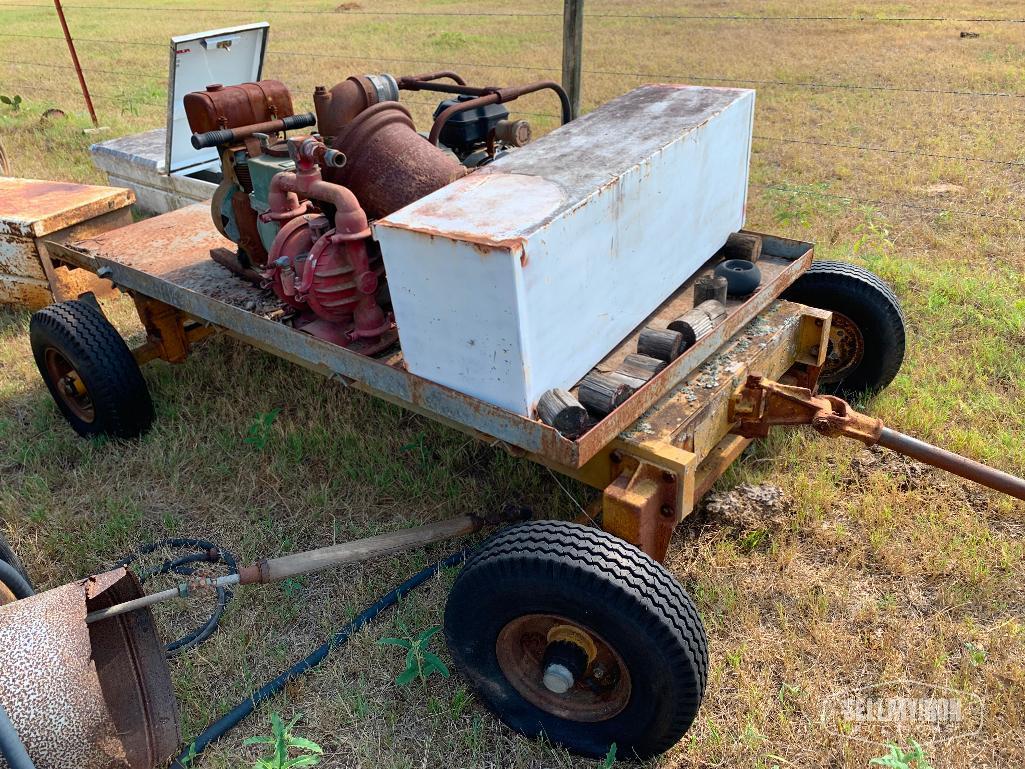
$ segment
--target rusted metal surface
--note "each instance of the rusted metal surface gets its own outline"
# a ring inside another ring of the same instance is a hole
[[[317,86],[314,93],[314,102],[319,133],[327,137],[334,137],[364,110],[376,104],[386,101],[394,101],[398,99],[398,87],[394,79],[389,75],[365,75],[350,77],[334,86],[329,90],[323,86]]]
[[[134,302],[141,321],[147,333],[147,343],[133,353],[139,362],[160,358],[171,363],[180,363],[185,360],[193,344],[213,333],[212,329],[199,325],[192,324],[190,318],[173,307],[147,297],[134,295]]]
[[[417,133],[409,111],[397,102],[386,101],[367,108],[337,133],[332,143],[333,147],[345,153],[348,160],[344,167],[326,170],[324,180],[351,188],[371,219],[383,217],[437,190],[464,175],[467,171],[454,156],[432,145]]]
[[[638,547],[658,562],[664,560],[674,528],[682,518],[678,498],[683,496],[677,489],[684,479],[693,476],[691,472],[678,475],[667,469],[627,455],[621,464],[623,471],[603,492],[602,529]],[[688,469],[696,464],[694,456],[689,454]]]
[[[0,698],[37,769],[147,769],[167,759],[180,739],[173,692],[164,654],[148,612],[138,612],[86,627],[87,612],[137,597],[143,593],[137,580],[122,568],[35,595],[0,608]]]
[[[628,669],[618,652],[594,630],[583,627],[561,616],[545,614],[524,614],[511,621],[500,631],[496,644],[496,656],[502,672],[513,687],[534,706],[565,719],[585,723],[594,723],[611,719],[625,708],[632,692],[632,684]],[[570,688],[562,693],[554,693],[543,684],[545,654],[550,643],[558,640],[580,646],[586,660],[586,667]]]
[[[134,193],[127,189],[69,183],[2,177],[0,181],[0,235],[15,235],[25,237],[41,237],[106,213],[127,207],[134,203]]]
[[[284,84],[276,80],[259,81],[228,86],[217,84],[207,85],[206,90],[185,94],[183,104],[191,131],[194,135],[222,129],[233,129],[267,123],[293,115],[294,111],[290,92]],[[264,132],[280,130],[272,128]]]
[[[791,260],[768,253],[758,262],[763,276],[759,290],[743,300],[727,300],[727,317],[710,332],[640,388],[623,404],[581,437],[577,442],[577,454],[582,465],[640,417],[657,401],[672,390],[721,346],[767,308],[811,263],[813,256],[811,248],[795,241],[780,241],[781,252],[789,245],[804,245],[805,251]],[[615,371],[627,354],[634,351],[640,330],[649,325],[664,326],[693,306],[693,282],[707,271],[699,272],[638,327],[637,331],[610,353],[596,368],[602,371]],[[776,239],[765,236],[765,249],[775,246]]]
[[[880,433],[878,444],[895,451],[1021,500],[1025,500],[1025,480],[924,442],[912,437],[884,427]]]
[[[1016,498],[1025,500],[1025,480],[885,427],[880,419],[863,414],[855,410],[845,401],[835,396],[814,394],[810,389],[781,384],[761,376],[752,375],[739,387],[731,401],[730,414],[738,422],[733,432],[746,437],[761,437],[767,435],[772,426],[791,426],[808,425],[826,437],[848,437],[870,446],[877,444]]]
[[[832,395],[816,395],[808,388],[781,384],[758,374],[750,374],[731,399],[729,417],[736,425],[733,432],[748,438],[765,437],[772,426],[789,425],[810,425],[818,432],[829,437],[848,437],[872,445],[879,442],[884,425],[880,419],[862,414],[849,406],[846,401]]]
[[[750,441],[729,433],[734,425],[730,413],[730,404],[737,387],[751,371],[770,372],[775,376],[801,374],[805,368],[814,366],[820,359],[810,351],[821,347],[829,326],[827,312],[779,301],[730,340],[613,441],[610,451],[605,449],[575,475],[584,482],[603,489],[603,526],[659,558],[673,529]],[[667,491],[676,483],[672,500],[667,502]],[[812,335],[807,329],[816,329],[819,335]]]

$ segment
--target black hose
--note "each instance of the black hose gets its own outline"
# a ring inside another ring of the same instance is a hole
[[[18,599],[23,599],[34,595],[34,591],[32,587],[22,574],[12,565],[1,559],[0,560],[0,581],[10,589]]]
[[[203,539],[183,538],[173,538],[147,544],[116,562],[113,567],[127,566],[143,555],[149,554],[161,549],[182,550],[197,550],[173,559],[168,559],[159,565],[136,574],[141,584],[156,575],[171,574],[188,577],[197,571],[187,565],[194,563],[223,563],[231,574],[238,573],[237,561],[233,554]],[[165,656],[172,657],[196,646],[211,636],[216,630],[227,605],[234,595],[231,590],[218,586],[216,590],[216,600],[214,608],[204,624],[165,646]]]
[[[35,769],[28,753],[2,705],[0,705],[0,753],[10,769]]]
[[[427,567],[380,598],[309,655],[254,692],[245,700],[207,727],[170,765],[170,769],[185,769],[194,765],[197,757],[212,743],[221,738],[255,710],[256,706],[280,691],[287,683],[303,674],[323,661],[331,651],[345,645],[351,636],[373,620],[407,593],[421,585],[440,571],[460,563],[471,548],[464,548],[440,561]]]

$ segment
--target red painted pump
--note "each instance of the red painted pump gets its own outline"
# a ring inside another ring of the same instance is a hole
[[[347,187],[323,181],[320,167],[341,167],[346,159],[340,151],[329,148],[317,138],[309,136],[288,139],[290,154],[296,162],[297,172],[281,172],[273,177],[268,197],[270,210],[259,217],[262,222],[279,222],[282,226],[271,246],[264,275],[279,300],[298,311],[311,311],[317,318],[303,324],[304,330],[367,355],[385,348],[396,340],[395,326],[378,301],[378,290],[383,287],[383,268],[380,256],[370,238],[371,233],[367,217],[355,196]],[[322,208],[334,211],[332,220],[313,208],[312,200],[328,205]]]
[[[219,231],[239,246],[236,255],[219,248],[211,255],[236,274],[270,288],[290,313],[295,327],[368,356],[385,350],[397,340],[380,250],[371,237],[369,220],[381,218],[442,187],[530,139],[529,126],[523,121],[509,121],[503,103],[540,90],[552,90],[559,96],[565,123],[570,119],[568,98],[557,84],[547,81],[514,88],[471,88],[454,72],[439,72],[396,79],[386,74],[351,77],[328,90],[319,86],[314,93],[316,114],[294,114],[288,88],[273,80],[225,87],[216,85],[184,97],[195,148],[219,147],[224,179],[213,197],[211,214]],[[397,101],[401,90],[432,91],[456,97],[442,102],[428,137],[418,134],[409,111]],[[316,123],[322,133],[283,139],[284,131],[311,127]]]

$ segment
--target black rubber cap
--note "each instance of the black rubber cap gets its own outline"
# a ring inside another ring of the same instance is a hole
[[[759,268],[752,262],[741,259],[731,259],[721,263],[715,268],[714,275],[725,278],[727,282],[727,295],[736,297],[749,295],[754,292],[759,286],[761,282],[761,274]]]

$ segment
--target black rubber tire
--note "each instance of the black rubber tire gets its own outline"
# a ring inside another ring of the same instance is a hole
[[[601,530],[559,520],[522,523],[502,530],[483,543],[457,577],[446,606],[445,630],[449,648],[459,670],[468,678],[489,708],[511,728],[532,737],[542,735],[576,753],[596,757],[605,756],[614,742],[620,758],[646,758],[666,751],[684,735],[697,715],[707,679],[707,647],[704,629],[692,600],[664,567],[635,547]],[[529,702],[512,686],[499,665],[496,644],[500,631],[514,618],[533,613],[558,615],[596,630],[618,652],[632,679],[631,695],[622,711],[603,722],[581,722],[560,718]]]
[[[148,430],[154,415],[152,402],[139,366],[125,342],[117,331],[98,310],[80,301],[68,301],[49,306],[33,314],[30,325],[30,341],[37,366],[60,411],[78,434],[85,437],[104,435],[117,438],[134,438]],[[96,414],[92,422],[86,421],[77,416],[64,402],[57,389],[58,383],[50,380],[45,363],[45,352],[48,347],[55,348],[73,366],[89,394]]]
[[[19,599],[27,597],[33,594],[33,589],[31,581],[20,560],[10,547],[5,537],[0,533],[0,560],[8,567],[14,571],[13,576],[0,567],[0,579]]]
[[[847,396],[856,396],[881,390],[891,382],[900,370],[904,358],[906,342],[905,320],[898,300],[891,288],[875,274],[864,268],[843,262],[825,260],[816,262],[782,295],[784,299],[843,314],[858,328],[863,338],[864,350],[861,361],[839,381],[820,383],[820,390]]]
[[[758,288],[761,282],[761,271],[752,261],[740,259],[729,259],[716,266],[714,272],[716,276],[725,278],[727,282],[727,294],[732,297],[741,297],[750,295]]]

